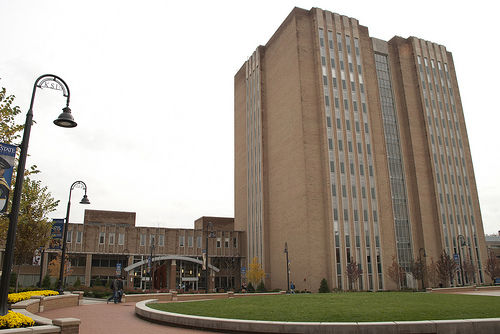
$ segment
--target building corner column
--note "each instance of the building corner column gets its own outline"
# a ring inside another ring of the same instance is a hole
[[[92,254],[87,254],[86,257],[85,276],[85,281],[84,285],[88,287],[90,287],[91,280],[91,276],[92,258]]]
[[[171,260],[170,272],[169,279],[169,284],[168,289],[176,289],[176,260]]]

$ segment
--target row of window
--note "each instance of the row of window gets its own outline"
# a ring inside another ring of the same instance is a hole
[[[247,164],[248,204],[247,219],[248,244],[249,258],[255,257],[262,258],[263,250],[262,251],[263,237],[262,231],[263,211],[262,174],[261,166],[262,164],[262,137],[261,133],[262,127],[260,102],[261,98],[260,77],[260,70],[258,65],[259,53],[257,50],[246,63],[247,68],[246,93],[246,122]],[[201,247],[201,242],[196,246]],[[188,239],[188,247],[192,247],[189,243]]]
[[[108,245],[114,245],[116,241],[116,237],[115,239],[116,234],[112,232],[110,233],[108,233]],[[118,233],[118,237],[117,244],[120,245],[124,245],[125,239],[125,234],[121,233]],[[101,245],[105,244],[106,238],[106,233],[104,232],[100,232],[99,235],[99,244]]]
[[[424,57],[425,75],[420,55],[417,59],[422,85],[425,105],[431,138],[431,144],[434,161],[437,184],[445,243],[447,252],[450,253],[448,232],[451,232],[453,243],[455,242],[455,230],[469,238],[470,232],[467,223],[467,211],[470,210],[472,225],[472,233],[476,233],[470,198],[470,193],[467,177],[462,141],[452,87],[450,74],[446,63],[444,63],[444,72],[440,61],[437,61],[439,76],[433,59],[430,60],[430,67],[427,57]],[[481,262],[478,254],[477,259],[480,279],[482,282]],[[460,223],[460,218],[463,213],[465,226],[463,232]],[[453,217],[452,212],[456,213],[457,225],[453,226]],[[465,185],[465,195],[462,185],[462,172]],[[447,207],[443,200],[443,192],[446,196]],[[436,152],[436,146],[439,151],[440,164]],[[436,113],[439,106],[440,121]],[[449,199],[453,196],[455,209],[453,209],[453,202]],[[433,119],[430,113],[430,105],[432,106]],[[469,197],[467,206],[464,197]],[[458,180],[459,188],[455,183],[455,178]],[[459,158],[463,162],[461,167],[459,163]],[[428,95],[432,99],[429,105]],[[451,104],[451,114],[448,99]],[[450,218],[447,223],[448,213]],[[434,98],[437,97],[437,104]],[[448,181],[449,174],[450,187]],[[444,114],[446,114],[447,122]]]
[[[342,194],[342,207],[348,208],[347,192],[350,191],[354,200],[357,196],[356,186],[353,182],[350,186],[347,186],[349,173],[353,181],[355,175],[360,175],[361,184],[360,188],[362,197],[366,198],[366,189],[371,189],[372,195],[372,206],[376,208],[375,191],[373,180],[373,172],[369,130],[366,107],[358,38],[354,38],[354,42],[357,66],[354,64],[351,52],[351,37],[345,34],[345,48],[347,55],[343,53],[343,37],[341,33],[334,33],[328,29],[328,39],[329,53],[327,57],[324,37],[324,30],[319,27],[320,48],[324,94],[330,169],[334,233],[336,251],[338,255],[337,260],[341,258],[341,253],[346,252],[346,248],[342,248],[338,221],[339,217],[339,199],[337,192],[335,169],[335,159],[339,160],[340,190]],[[352,215],[356,240],[360,239],[358,210],[353,208]],[[350,226],[349,217],[350,213],[348,209],[342,209],[345,225],[344,234],[349,241]],[[363,217],[366,221],[365,237],[370,240],[370,229],[368,229],[368,216],[367,203],[363,200]],[[377,211],[373,209],[373,220],[375,238],[378,242]],[[338,260],[336,273],[338,277],[342,277],[342,267]],[[338,50],[339,74],[337,72],[334,46]],[[358,265],[362,267],[364,261],[359,250],[357,258]],[[366,253],[369,258],[371,253],[369,241],[366,245]],[[352,260],[347,247],[346,260],[347,265]],[[336,126],[338,139],[334,139],[334,129],[331,125]],[[330,91],[328,74],[331,74],[332,91]],[[333,120],[336,124],[332,124],[332,110],[336,112]],[[368,170],[369,178],[365,178],[365,170],[367,166]],[[358,80],[355,79],[354,69],[357,69]],[[348,63],[349,71],[345,71],[345,63]],[[327,66],[327,58],[330,62],[331,70]],[[366,157],[361,149],[365,145]],[[343,110],[343,117],[341,117],[341,106]],[[353,154],[357,147],[357,155]],[[339,79],[342,89],[338,84]],[[345,134],[347,139],[343,140]],[[348,158],[348,163],[344,160]],[[342,280],[339,278],[340,285]]]
[[[194,237],[192,236],[188,236],[187,239],[187,247],[192,248],[193,246]],[[186,245],[185,240],[185,236],[179,236],[179,247],[185,247]],[[202,248],[202,237],[197,235],[196,240],[196,247],[198,248]],[[229,248],[230,246],[230,239],[231,238],[228,237],[224,238],[224,248]],[[216,242],[216,247],[221,249],[222,245],[222,239],[221,237],[217,237]],[[232,238],[233,244],[233,248],[237,248],[237,238]]]

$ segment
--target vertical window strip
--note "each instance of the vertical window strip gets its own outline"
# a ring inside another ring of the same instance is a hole
[[[388,59],[387,55],[375,54],[375,64],[380,95],[384,133],[388,155],[389,171],[394,219],[398,259],[400,265],[408,272],[413,261],[411,230],[408,213],[406,188],[404,177],[404,169],[401,152],[397,118],[392,91],[392,86],[390,80],[390,76]]]

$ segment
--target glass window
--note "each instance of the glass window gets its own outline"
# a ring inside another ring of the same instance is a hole
[[[82,241],[83,232],[81,231],[77,231],[76,234],[76,241],[77,243],[81,243]]]
[[[72,232],[74,231],[68,231],[67,234],[67,243],[71,243],[72,241]]]
[[[125,235],[124,233],[119,233],[118,236],[118,244],[120,245],[124,245]]]
[[[237,248],[237,239],[235,236],[233,239],[233,247],[236,248]]]
[[[215,242],[217,242],[216,246],[218,247],[216,248],[221,248],[221,238],[219,237],[217,237],[217,241]]]
[[[99,244],[104,244],[105,242],[105,232],[100,232],[99,237]]]
[[[164,245],[164,236],[165,235],[162,234],[158,235],[158,246],[159,246],[163,247]]]
[[[109,233],[109,237],[108,239],[109,245],[114,245],[115,239],[115,233]]]
[[[193,236],[188,236],[188,247],[192,248],[193,246]]]
[[[201,248],[202,246],[202,238],[201,236],[197,236],[197,248]]]
[[[156,242],[155,237],[155,236],[154,234],[150,234],[150,240],[149,244],[151,245],[155,245],[155,240]]]
[[[224,246],[225,248],[229,248],[229,238],[226,237],[224,242]]]
[[[185,236],[179,236],[179,245],[180,247],[184,247],[185,243]]]
[[[144,234],[140,234],[140,246],[145,246],[146,242],[146,235]]]

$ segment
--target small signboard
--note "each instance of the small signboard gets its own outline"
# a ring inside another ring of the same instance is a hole
[[[459,255],[455,253],[454,255],[453,253],[453,257],[456,263],[459,263]]]
[[[184,282],[188,281],[189,282],[194,282],[198,281],[198,277],[183,277],[180,279]]]
[[[122,264],[121,263],[117,263],[116,266],[116,274],[117,276],[121,276],[122,266]]]

